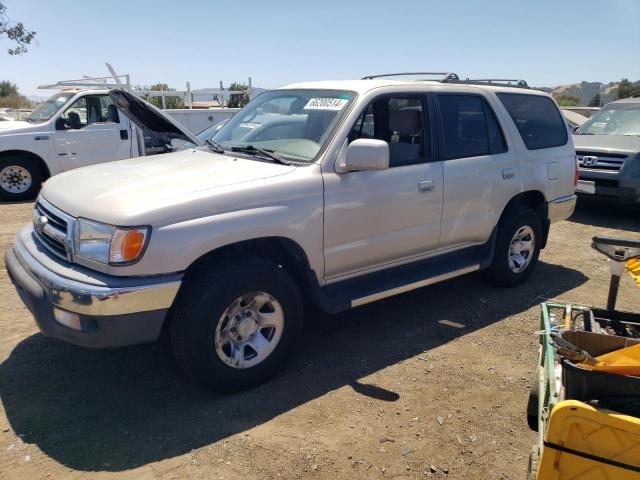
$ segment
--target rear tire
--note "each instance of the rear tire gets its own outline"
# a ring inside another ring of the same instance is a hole
[[[543,241],[543,231],[540,219],[536,212],[523,205],[516,204],[510,207],[501,221],[498,230],[494,253],[493,262],[486,272],[490,280],[497,285],[511,287],[522,284],[532,272],[538,260],[541,245]]]
[[[537,432],[538,430],[538,416],[539,394],[539,382],[540,366],[537,366],[533,378],[528,398],[527,409],[527,422],[530,429]]]
[[[238,391],[252,387],[264,382],[274,374],[295,344],[301,331],[303,318],[301,297],[296,283],[286,271],[269,261],[257,258],[250,258],[242,260],[226,260],[210,263],[192,274],[184,283],[169,316],[169,331],[172,349],[178,362],[187,375],[209,389],[226,392]]]
[[[30,157],[23,155],[7,155],[0,158],[0,198],[9,201],[18,201],[31,199],[35,197],[40,189],[43,180],[41,170],[35,161]]]
[[[530,450],[527,471],[526,476],[526,480],[536,480],[539,463],[539,456],[538,449],[537,445],[533,445]]]

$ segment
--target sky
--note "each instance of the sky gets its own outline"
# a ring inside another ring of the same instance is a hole
[[[253,86],[269,88],[296,81],[357,78],[368,74],[409,71],[454,71],[462,77],[524,78],[533,86],[549,86],[586,81],[640,80],[640,0],[421,0],[367,1],[301,0],[289,1],[137,0],[100,2],[93,0],[3,0],[9,17],[37,32],[37,43],[23,56],[10,56],[5,52],[12,44],[0,40],[0,79],[15,82],[23,94],[46,97],[53,92],[38,90],[36,86],[65,79],[109,75],[104,62],[110,62],[119,74],[129,73],[133,84],[165,83],[181,91],[188,80],[194,90],[252,78]]]

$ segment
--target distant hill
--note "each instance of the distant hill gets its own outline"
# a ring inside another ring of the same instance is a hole
[[[618,82],[613,82],[605,84],[598,82],[588,82],[584,81],[579,83],[561,85],[549,88],[547,86],[539,89],[551,93],[555,98],[564,95],[568,95],[575,96],[580,98],[580,102],[579,106],[587,106],[596,95],[600,93],[602,97],[603,104],[615,100],[618,87]],[[632,85],[640,85],[640,81],[635,81]]]

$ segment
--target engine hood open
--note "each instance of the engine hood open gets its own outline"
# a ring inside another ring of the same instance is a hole
[[[204,143],[200,140],[185,127],[158,108],[140,98],[128,91],[121,89],[113,89],[108,93],[116,107],[135,123],[138,127],[142,128],[151,133],[166,144],[170,144],[172,139],[179,139],[200,146]]]

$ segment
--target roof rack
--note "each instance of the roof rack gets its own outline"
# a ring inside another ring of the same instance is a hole
[[[418,81],[423,80],[434,80],[443,83],[476,84],[474,85],[491,85],[521,88],[530,88],[524,79],[472,79],[468,78],[464,79],[460,79],[456,73],[450,72],[407,72],[405,73],[394,73],[370,75],[361,78],[367,80],[379,78],[399,76],[411,76],[420,75],[441,76],[441,79],[418,79]]]
[[[399,73],[379,74],[362,77],[362,80],[368,80],[377,78],[381,78],[395,76],[409,76],[420,75],[443,76],[439,81],[443,82],[449,80],[459,80],[458,74],[447,72],[407,72],[405,73]]]
[[[526,81],[522,79],[473,79],[467,78],[461,81],[459,78],[451,79],[446,78],[440,81],[446,83],[459,83],[466,84],[489,85],[504,86],[508,87],[523,88],[529,88],[529,87]]]
[[[106,65],[112,76],[102,77],[94,77],[84,76],[82,79],[66,80],[59,81],[53,84],[47,84],[38,86],[37,89],[75,89],[98,88],[108,89],[115,88],[123,88],[131,90],[130,77],[128,74],[118,75],[110,64],[106,62]]]

